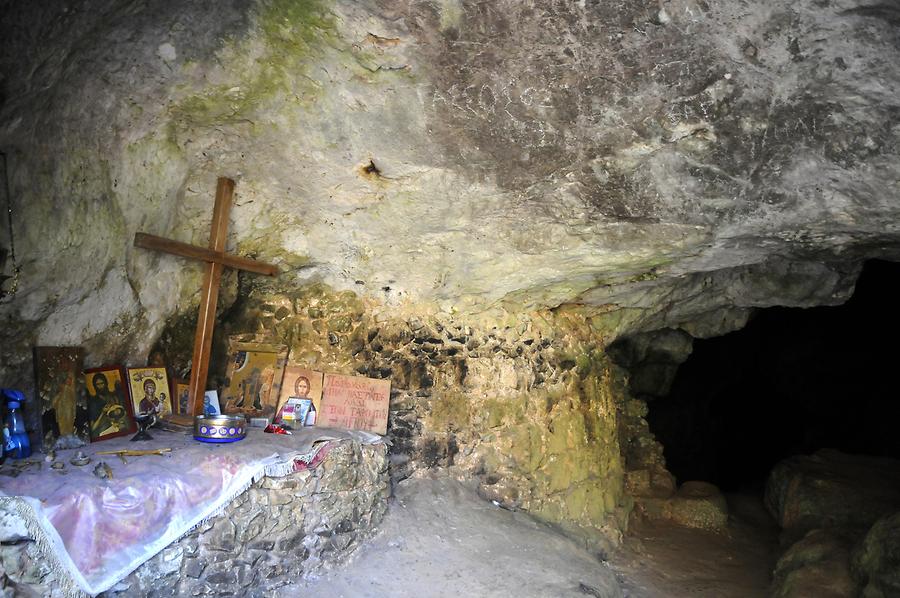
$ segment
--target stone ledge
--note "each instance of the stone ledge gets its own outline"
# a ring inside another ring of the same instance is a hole
[[[102,596],[189,596],[276,595],[277,589],[318,569],[325,561],[334,562],[344,557],[379,524],[386,510],[390,493],[386,444],[364,445],[351,440],[344,440],[332,446],[322,462],[313,469],[299,471],[282,478],[263,478],[229,504],[223,513],[202,524],[149,560]],[[0,596],[34,595],[55,598],[63,596],[56,579],[43,560],[34,542],[25,538],[12,544],[0,545]]]

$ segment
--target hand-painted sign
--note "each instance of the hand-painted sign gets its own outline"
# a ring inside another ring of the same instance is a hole
[[[321,426],[365,430],[385,435],[387,431],[387,424],[390,395],[390,380],[384,380],[329,374],[325,374],[321,402],[321,411],[317,425]]]

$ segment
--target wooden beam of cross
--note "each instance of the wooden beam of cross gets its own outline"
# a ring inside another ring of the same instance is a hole
[[[224,267],[247,271],[275,277],[279,272],[277,266],[226,253],[225,246],[235,181],[220,176],[217,185],[208,249],[144,233],[136,233],[134,243],[136,247],[160,251],[206,262],[202,287],[197,326],[195,334],[189,390],[189,413],[193,416],[203,414],[203,398],[205,391],[220,281]]]

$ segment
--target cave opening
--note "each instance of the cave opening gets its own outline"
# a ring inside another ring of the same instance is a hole
[[[900,314],[897,309],[900,286],[900,263],[872,260],[865,264],[851,299],[841,306],[806,308],[770,308],[759,310],[743,329],[715,338],[695,339],[689,357],[680,365],[662,360],[643,364],[645,375],[636,375],[632,390],[648,399],[650,429],[663,446],[667,465],[677,481],[700,480],[712,482],[724,491],[760,491],[771,468],[784,457],[830,448],[853,454],[900,457],[900,436],[895,432],[900,410],[895,374],[899,364]],[[640,380],[649,378],[667,392],[658,396],[640,389]]]

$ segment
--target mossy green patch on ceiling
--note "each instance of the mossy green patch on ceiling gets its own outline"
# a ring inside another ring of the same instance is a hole
[[[208,86],[179,100],[169,111],[182,127],[196,126],[205,127],[242,123],[254,123],[256,114],[268,103],[280,97],[296,103],[303,103],[319,95],[321,88],[320,82],[310,76],[311,64],[325,55],[328,47],[339,43],[335,17],[323,0],[274,0],[260,3],[256,20],[247,37],[228,41],[217,56],[218,65],[224,72],[215,78],[225,81]]]
[[[217,54],[213,72],[204,73],[205,64],[196,63],[185,64],[185,72],[196,81],[181,86],[182,97],[169,110],[179,128],[246,125],[256,134],[270,122],[286,120],[296,126],[298,114],[290,112],[289,107],[294,106],[306,111],[323,98],[334,74],[330,69],[334,65],[349,70],[352,76],[368,84],[383,80],[376,73],[395,72],[411,78],[408,67],[382,66],[379,58],[357,40],[347,38],[348,33],[341,30],[342,19],[336,7],[324,0],[272,0],[260,3],[252,28],[244,38],[228,40]]]
[[[326,2],[322,0],[269,0],[263,3],[259,16],[258,25],[273,51],[288,56],[304,56],[321,43],[336,38],[335,20],[334,15],[326,6]]]

